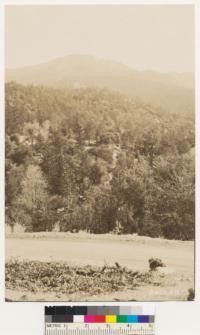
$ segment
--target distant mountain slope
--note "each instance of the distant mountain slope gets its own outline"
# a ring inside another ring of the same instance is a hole
[[[25,84],[39,84],[56,87],[71,87],[75,88],[86,87],[106,87],[110,89],[119,91],[132,97],[137,97],[156,106],[160,105],[164,108],[179,112],[180,110],[194,111],[194,80],[193,75],[189,73],[181,74],[169,73],[163,74],[152,71],[136,71],[129,67],[120,63],[99,59],[86,55],[72,55],[61,58],[42,64],[16,69],[6,69],[6,81],[16,81]]]

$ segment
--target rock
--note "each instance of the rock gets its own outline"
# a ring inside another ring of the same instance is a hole
[[[152,258],[148,260],[150,269],[152,271],[156,270],[158,267],[163,267],[167,266],[161,261],[163,260],[156,258]]]
[[[189,290],[188,288],[188,295],[187,300],[189,301],[193,301],[195,297],[195,293],[194,289],[190,288]]]

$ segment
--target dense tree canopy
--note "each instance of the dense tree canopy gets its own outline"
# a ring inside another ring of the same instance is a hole
[[[151,236],[158,236],[188,240],[194,237],[194,115],[190,112],[172,113],[103,89],[86,88],[69,90],[62,90],[33,86],[24,86],[10,81],[6,86],[6,204],[7,222],[12,225],[15,220],[25,225],[26,229],[35,231],[52,230],[57,223],[62,231],[74,231],[85,230],[96,233],[116,232],[121,233],[136,233]],[[15,215],[16,205],[19,213]]]

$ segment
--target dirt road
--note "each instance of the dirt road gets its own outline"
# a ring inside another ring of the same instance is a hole
[[[105,238],[101,235],[94,238],[83,236],[68,236],[57,238],[44,236],[39,238],[24,235],[23,237],[9,237],[6,241],[6,261],[13,257],[18,257],[22,259],[48,261],[63,261],[72,264],[84,265],[89,264],[94,265],[113,264],[117,262],[122,265],[132,269],[141,270],[148,270],[148,258],[155,257],[161,258],[166,265],[168,270],[173,272],[193,275],[194,269],[194,244],[191,242],[187,242],[159,240],[140,237],[135,239],[125,240],[121,238],[109,236]]]

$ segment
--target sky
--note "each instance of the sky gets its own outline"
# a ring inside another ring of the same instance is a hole
[[[152,70],[162,72],[194,72],[194,5],[53,5],[8,5],[5,11],[5,64],[7,68],[15,68],[42,63],[71,54],[85,54],[116,61],[121,62],[137,70]]]

